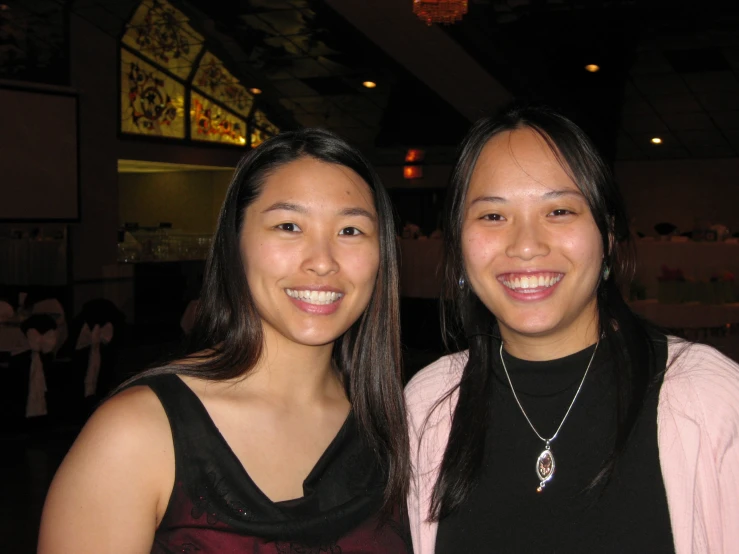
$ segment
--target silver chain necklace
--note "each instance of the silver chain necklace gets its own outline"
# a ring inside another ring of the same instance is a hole
[[[555,469],[555,459],[550,447],[551,442],[555,440],[566,420],[581,390],[597,351],[600,339],[598,339],[581,381],[575,394],[562,420],[553,435],[548,439],[542,436],[537,430],[526,413],[516,393],[514,388],[503,358],[503,344],[502,340],[499,352],[501,362],[506,376],[515,400],[518,406],[529,425],[539,439],[545,442],[545,448],[539,455],[536,461],[536,475],[540,482],[537,492],[542,492],[547,482],[551,480],[554,475]]]

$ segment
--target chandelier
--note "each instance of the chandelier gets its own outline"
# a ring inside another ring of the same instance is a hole
[[[413,0],[413,12],[416,15],[429,26],[434,23],[451,24],[461,20],[468,10],[468,0]]]

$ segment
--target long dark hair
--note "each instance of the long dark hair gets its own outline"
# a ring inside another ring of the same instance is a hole
[[[450,305],[444,307],[442,315],[443,327],[448,334],[463,332],[469,346],[469,356],[459,384],[436,403],[434,410],[448,400],[453,392],[459,391],[448,442],[431,500],[429,518],[437,521],[455,510],[464,500],[474,485],[482,463],[489,410],[490,387],[495,383],[489,378],[491,365],[496,362],[498,339],[495,335],[495,317],[468,286],[459,289],[459,279],[465,275],[461,244],[461,233],[465,199],[472,174],[482,148],[499,133],[527,128],[540,135],[585,197],[602,238],[605,264],[611,269],[610,279],[601,279],[597,289],[597,302],[600,332],[615,360],[614,368],[617,387],[617,433],[612,450],[598,474],[593,477],[590,488],[607,481],[635,423],[647,390],[657,372],[654,350],[647,326],[628,308],[619,289],[632,279],[635,263],[635,253],[623,199],[609,169],[586,134],[574,123],[556,112],[540,107],[519,107],[506,110],[500,116],[481,119],[471,129],[461,144],[448,192],[445,222],[445,253],[444,298],[450,299]]]
[[[388,195],[371,165],[361,153],[333,133],[319,129],[303,129],[278,135],[248,153],[239,163],[226,195],[205,269],[200,301],[187,351],[189,364],[169,363],[148,371],[137,377],[174,373],[212,380],[224,380],[245,376],[258,363],[263,347],[262,324],[247,283],[242,263],[239,242],[246,208],[259,196],[267,178],[278,168],[305,157],[350,168],[362,178],[371,189],[378,216],[380,261],[374,292],[364,313],[334,344],[333,362],[340,373],[361,434],[386,467],[388,478],[385,490],[385,508],[404,501],[407,489],[409,462],[405,412],[402,393],[399,316],[398,266],[392,206]]]

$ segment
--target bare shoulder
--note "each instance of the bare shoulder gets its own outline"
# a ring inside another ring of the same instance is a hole
[[[171,433],[167,417],[157,396],[148,387],[136,386],[118,394],[104,403],[90,418],[64,460],[53,481],[44,507],[39,544],[39,553],[72,552],[149,552],[158,520],[164,512],[174,481],[174,457]],[[112,551],[108,547],[113,544],[120,545]]]
[[[171,434],[168,419],[156,394],[148,386],[134,386],[114,396],[101,405],[86,424],[69,454],[84,448],[95,447],[99,454],[103,454],[108,449],[113,449],[115,454],[119,456],[135,455],[144,450],[150,457],[153,453],[151,448],[165,438],[171,442]]]

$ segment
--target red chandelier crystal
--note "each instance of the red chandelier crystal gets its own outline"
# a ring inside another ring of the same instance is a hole
[[[468,10],[468,0],[413,0],[413,12],[423,21],[429,26],[434,23],[451,24],[461,20]]]

